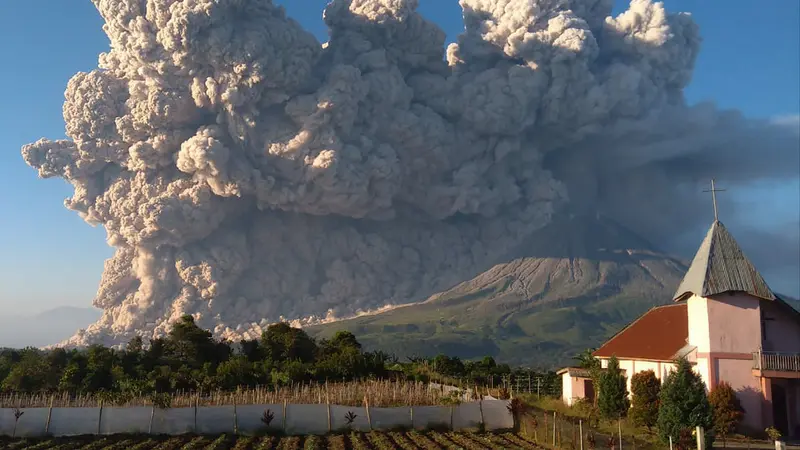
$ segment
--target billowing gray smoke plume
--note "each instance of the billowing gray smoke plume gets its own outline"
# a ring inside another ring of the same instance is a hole
[[[471,277],[548,223],[554,213],[589,210],[612,215],[649,236],[665,236],[697,223],[696,183],[714,174],[723,182],[742,184],[762,177],[797,177],[797,124],[757,123],[707,105],[688,107],[683,98],[700,44],[698,28],[687,14],[667,14],[660,3],[634,0],[628,10],[614,19],[608,0],[463,0],[465,32],[445,50],[445,33],[416,13],[417,0],[332,0],[323,13],[331,38],[323,45],[268,0],[93,0],[103,17],[112,48],[99,58],[99,70],[75,75],[67,86],[64,111],[69,141],[40,140],[23,148],[24,159],[44,177],[63,177],[75,186],[75,195],[65,203],[92,224],[103,224],[117,253],[107,263],[94,304],[105,311],[102,320],[70,339],[70,344],[123,342],[137,333],[160,334],[181,314],[195,314],[200,324],[227,338],[255,337],[269,320],[350,315],[357,311],[417,300]]]

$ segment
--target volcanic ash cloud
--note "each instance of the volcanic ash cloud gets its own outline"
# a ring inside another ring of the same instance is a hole
[[[98,70],[74,75],[67,86],[63,111],[69,140],[41,140],[22,148],[24,160],[44,177],[63,177],[75,186],[75,195],[64,203],[91,224],[103,225],[116,252],[106,265],[94,304],[105,311],[101,320],[68,340],[67,345],[122,343],[136,334],[159,335],[180,315],[191,314],[222,338],[254,338],[267,323],[282,318],[312,320],[418,300],[476,274],[547,223],[561,209],[597,208],[612,213],[619,204],[603,192],[625,192],[624,210],[642,210],[634,216],[641,229],[664,221],[663,201],[635,196],[634,187],[645,180],[667,186],[701,175],[680,170],[680,162],[726,154],[733,163],[760,161],[744,146],[767,133],[781,135],[783,127],[747,122],[735,113],[722,113],[710,106],[686,107],[681,92],[690,80],[700,41],[697,27],[686,14],[667,14],[660,3],[634,0],[627,11],[613,19],[609,0],[461,0],[466,31],[446,49],[444,32],[416,12],[416,0],[332,0],[323,13],[331,38],[323,45],[268,0],[92,0],[105,20],[111,51],[100,55]],[[747,129],[752,140],[733,138],[740,129]],[[795,144],[795,134],[775,145]],[[664,199],[675,189],[661,186]]]

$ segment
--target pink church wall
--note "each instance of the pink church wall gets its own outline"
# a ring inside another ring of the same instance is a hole
[[[761,344],[761,314],[758,299],[749,295],[736,293],[737,294],[721,294],[707,300],[709,327],[709,352],[744,353],[756,352]]]
[[[745,411],[745,415],[742,423],[749,428],[760,430],[762,425],[761,408],[762,403],[761,384],[760,378],[753,376],[752,371],[752,360],[747,360],[717,359],[714,363],[717,375],[717,380],[729,383],[736,393]]]
[[[763,316],[765,320],[765,338],[762,344],[764,351],[787,352],[796,352],[800,351],[800,327],[795,318],[791,317],[787,313],[772,302],[763,301],[761,306]]]

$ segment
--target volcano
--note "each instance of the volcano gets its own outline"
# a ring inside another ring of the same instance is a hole
[[[612,334],[650,308],[668,302],[687,269],[686,263],[660,251],[652,244],[608,217],[567,216],[558,218],[493,265],[490,269],[420,303],[402,306],[376,314],[309,327],[309,333],[318,337],[329,337],[339,330],[351,330],[367,348],[383,350],[401,356],[431,356],[441,353],[464,358],[474,358],[489,355],[503,362],[537,368],[551,368],[568,362],[573,355],[589,347],[596,347]]]

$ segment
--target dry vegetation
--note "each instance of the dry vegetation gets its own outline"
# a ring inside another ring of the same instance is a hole
[[[234,392],[217,391],[208,393],[196,392],[160,396],[168,398],[169,407],[212,406],[224,405],[279,404],[286,402],[292,404],[324,404],[328,401],[332,404],[347,406],[362,406],[366,395],[371,406],[378,407],[407,406],[425,406],[447,404],[451,399],[440,391],[422,382],[412,382],[383,380],[343,383],[320,383],[296,384],[275,389],[259,388]],[[158,396],[129,396],[98,393],[93,395],[45,394],[12,394],[0,397],[0,408],[68,407],[98,407],[102,403],[106,406],[149,406],[159,402]]]
[[[59,450],[74,449],[103,450],[183,450],[198,449],[221,450],[259,450],[263,449],[292,450],[322,450],[326,449],[343,450],[382,450],[429,449],[433,450],[454,449],[485,450],[501,448],[506,449],[540,449],[528,438],[511,433],[462,433],[427,431],[412,431],[378,432],[374,431],[369,433],[356,432],[325,436],[247,437],[223,436],[147,436],[135,437],[127,436],[52,438],[40,440],[0,438],[0,448],[12,450]]]

